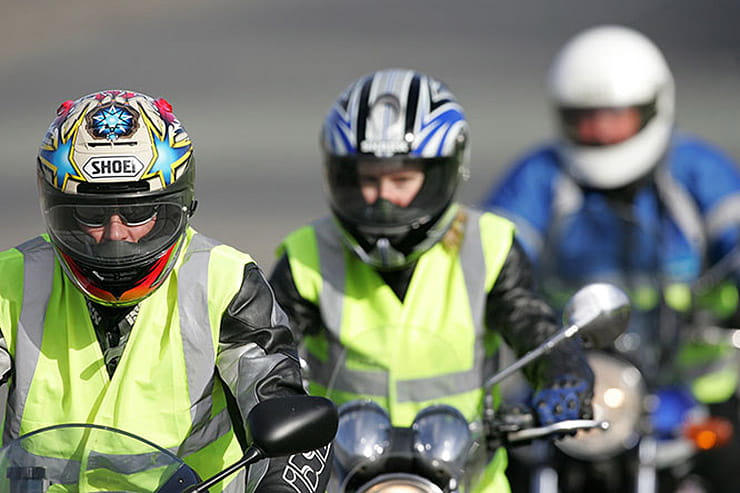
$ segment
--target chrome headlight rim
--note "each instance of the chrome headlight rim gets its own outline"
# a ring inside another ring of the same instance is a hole
[[[389,473],[380,475],[358,489],[356,493],[444,493],[440,487],[431,481],[423,477],[417,475],[405,473]]]

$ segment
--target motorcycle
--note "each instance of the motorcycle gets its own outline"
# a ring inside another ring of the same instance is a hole
[[[518,471],[519,487],[535,493],[546,493],[591,491],[652,493],[658,491],[707,491],[700,479],[690,476],[691,464],[706,451],[720,447],[729,441],[734,431],[728,420],[711,415],[709,406],[697,401],[690,390],[689,376],[681,375],[676,348],[686,341],[704,343],[709,346],[722,343],[729,348],[740,349],[740,331],[712,326],[716,317],[695,309],[681,317],[663,304],[653,317],[637,321],[638,332],[623,333],[610,351],[589,351],[588,358],[595,375],[594,401],[594,419],[608,420],[611,424],[609,430],[598,435],[579,433],[573,438],[566,438],[555,443],[538,443],[528,449],[515,451],[514,469]],[[709,294],[737,271],[740,261],[740,245],[736,247],[689,286],[691,299],[695,301]],[[644,327],[645,333],[639,333],[639,326]],[[648,327],[657,329],[648,333]],[[520,387],[516,393],[525,393]]]
[[[546,426],[537,426],[534,414],[521,406],[494,410],[492,387],[565,341],[579,334],[590,346],[601,347],[608,344],[626,328],[630,310],[626,295],[614,286],[606,284],[593,284],[585,287],[575,294],[564,317],[564,327],[537,347],[509,366],[492,376],[485,384],[485,397],[483,419],[469,423],[460,411],[450,406],[441,404],[426,407],[419,412],[410,427],[393,427],[386,411],[372,401],[351,401],[340,406],[332,477],[328,491],[335,493],[455,493],[469,490],[479,478],[485,466],[499,447],[509,447],[561,436],[585,429],[607,430],[609,422],[598,420],[569,420]]]
[[[605,491],[631,491],[646,493],[692,487],[692,491],[705,491],[700,481],[688,475],[692,459],[699,453],[722,446],[731,438],[733,431],[730,421],[710,415],[708,407],[697,400],[686,386],[675,384],[661,384],[648,378],[632,363],[620,355],[594,351],[587,356],[596,376],[593,405],[595,419],[608,420],[612,425],[609,430],[597,437],[580,433],[554,444],[566,458],[549,458],[549,462],[558,462],[564,477],[560,485],[567,485],[567,492],[595,488]],[[707,341],[723,338],[740,349],[740,331],[707,327],[693,332],[695,337]],[[546,492],[559,492],[557,473],[550,473],[548,483],[539,485],[531,491]],[[541,461],[536,470],[550,467],[546,461]]]
[[[320,397],[294,396],[273,399],[261,402],[252,409],[247,418],[247,425],[253,441],[241,459],[217,474],[204,480],[181,459],[172,453],[145,439],[122,430],[93,424],[65,424],[48,427],[25,434],[7,445],[0,452],[0,491],[12,493],[91,492],[168,493],[191,493],[204,492],[240,469],[264,458],[299,454],[324,447],[334,438],[337,425],[337,411],[331,401]]]

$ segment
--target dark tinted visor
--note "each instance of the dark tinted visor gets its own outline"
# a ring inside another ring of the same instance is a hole
[[[105,226],[114,215],[118,216],[125,225],[130,226],[138,226],[143,225],[155,219],[159,208],[159,204],[147,204],[145,205],[128,205],[113,207],[85,206],[75,206],[72,213],[77,222],[85,226],[92,228]]]
[[[46,212],[47,226],[58,247],[68,255],[91,264],[109,267],[138,264],[161,253],[181,235],[187,225],[189,216],[187,207],[178,202],[157,201],[137,204],[110,204],[102,205],[60,204],[51,206]],[[139,228],[134,241],[107,238],[103,233],[97,233],[95,237],[91,230],[107,227],[113,215],[119,216],[124,228]],[[141,227],[149,227],[141,237]]]

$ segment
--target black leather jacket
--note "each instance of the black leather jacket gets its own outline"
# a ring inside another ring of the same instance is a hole
[[[294,340],[288,322],[262,272],[255,264],[248,264],[245,268],[242,286],[222,316],[219,349],[218,365],[220,371],[221,361],[233,361],[238,358],[239,370],[235,381],[229,381],[224,377],[234,372],[220,372],[221,377],[236,397],[232,410],[232,421],[236,422],[238,418],[245,419],[249,411],[257,402],[275,397],[305,394]],[[248,479],[249,487],[247,491],[278,493],[283,492],[319,493],[325,491],[330,472],[331,448],[328,446],[309,454],[298,454],[294,456],[266,459],[267,468],[252,466]]]

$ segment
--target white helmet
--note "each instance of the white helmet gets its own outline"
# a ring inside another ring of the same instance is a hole
[[[622,187],[647,175],[663,157],[669,143],[674,122],[674,83],[669,67],[661,52],[646,36],[627,27],[607,25],[591,28],[575,36],[560,50],[551,67],[548,83],[550,96],[558,112],[563,136],[559,151],[567,170],[578,181],[588,186],[606,189]],[[583,110],[633,107],[639,111],[640,119],[639,128],[627,138],[616,143],[602,144],[580,141],[574,131],[573,121]]]

